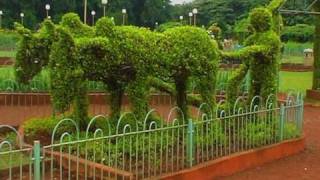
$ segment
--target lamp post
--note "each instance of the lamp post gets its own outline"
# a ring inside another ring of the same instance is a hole
[[[84,24],[87,24],[87,0],[84,0]]]
[[[92,26],[94,26],[95,22],[95,17],[96,13],[93,9],[91,12],[92,18]]]
[[[185,18],[182,16],[179,17],[181,24],[183,24],[183,20]]]
[[[123,20],[122,24],[125,25],[126,18],[127,10],[126,9],[122,9],[123,19]]]
[[[155,28],[158,28],[159,23],[157,22],[155,22]]]
[[[24,13],[20,13],[21,21],[22,26],[24,23]]]
[[[46,15],[47,19],[49,16],[49,12],[50,8],[51,8],[49,4],[46,4],[45,7],[46,11]]]
[[[191,12],[189,12],[189,25],[191,26],[192,25],[192,21],[193,13]]]
[[[2,18],[3,12],[4,11],[0,10],[0,30],[2,27]]]
[[[106,6],[108,2],[108,0],[101,0],[101,2],[103,6],[103,15],[105,18],[106,14]]]
[[[194,16],[194,26],[196,26],[196,16],[198,13],[198,11],[195,7],[192,12]]]

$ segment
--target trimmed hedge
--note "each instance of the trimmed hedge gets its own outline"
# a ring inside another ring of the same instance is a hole
[[[313,41],[315,31],[315,27],[310,25],[304,24],[298,24],[294,26],[286,26],[283,31],[281,35],[281,39],[286,42],[289,41],[293,41],[303,43],[311,41]]]

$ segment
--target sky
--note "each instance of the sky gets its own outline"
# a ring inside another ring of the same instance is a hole
[[[182,4],[184,2],[189,2],[193,0],[172,0],[172,4]]]

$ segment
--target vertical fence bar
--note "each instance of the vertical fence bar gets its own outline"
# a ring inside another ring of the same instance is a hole
[[[284,129],[285,113],[285,108],[284,104],[281,104],[280,111],[280,120],[279,124],[280,122],[279,131],[279,135],[280,141],[283,141],[284,137]]]
[[[299,135],[302,136],[303,130],[302,131],[303,126],[304,112],[304,100],[302,96],[300,102],[300,106],[299,110],[300,108],[299,121],[298,127],[299,131]]]
[[[40,180],[41,174],[40,166],[41,162],[41,152],[40,141],[34,141],[34,151],[33,149],[34,157],[34,180]]]
[[[194,130],[193,123],[191,119],[189,119],[188,122],[188,136],[187,140],[188,138],[187,155],[187,160],[190,168],[191,167],[193,166],[194,155],[193,151],[194,147],[193,136]]]

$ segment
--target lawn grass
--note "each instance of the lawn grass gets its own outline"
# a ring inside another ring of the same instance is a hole
[[[0,51],[0,57],[9,57],[14,58],[16,53],[16,51]]]
[[[304,52],[303,54],[304,49],[311,48],[313,48],[313,43],[309,42],[305,43],[289,42],[288,42],[284,44],[284,50],[282,56],[282,63],[300,63],[298,64],[304,63]]]
[[[300,55],[283,55],[282,58],[281,63],[289,63],[300,64],[304,64],[305,60],[304,56]]]
[[[280,92],[287,92],[291,91],[300,92],[303,94],[305,94],[307,89],[311,89],[312,85],[313,72],[280,72]]]

